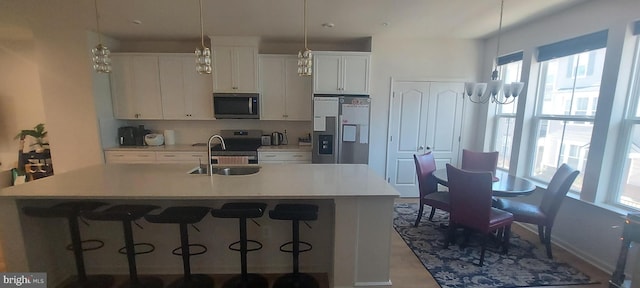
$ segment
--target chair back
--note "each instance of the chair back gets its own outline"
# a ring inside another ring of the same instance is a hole
[[[484,232],[488,231],[492,205],[492,177],[490,172],[486,171],[468,171],[456,168],[447,163],[447,174],[451,208],[450,213],[450,222]]]
[[[462,164],[461,169],[469,171],[489,171],[495,174],[497,167],[499,152],[496,151],[492,152],[477,152],[465,149],[463,149],[462,158]]]
[[[426,195],[436,192],[438,188],[436,179],[432,177],[432,173],[436,170],[436,165],[434,155],[430,152],[420,155],[414,155],[414,159],[418,181],[420,196],[422,198]]]
[[[562,164],[555,173],[552,178],[543,197],[540,208],[547,217],[548,224],[552,224],[557,213],[562,203],[562,202],[579,173],[580,172],[566,164]]]

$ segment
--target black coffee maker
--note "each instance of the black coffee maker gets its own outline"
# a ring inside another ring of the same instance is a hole
[[[144,140],[144,136],[152,132],[144,128],[144,125],[139,125],[137,128],[132,126],[126,126],[118,128],[118,140],[120,146],[144,146],[145,144]]]

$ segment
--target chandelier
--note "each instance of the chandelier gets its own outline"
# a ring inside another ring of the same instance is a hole
[[[500,48],[501,32],[503,16],[504,0],[501,0],[501,4],[499,26],[497,40],[496,56],[494,60],[494,66],[489,83],[484,83],[466,82],[464,86],[465,93],[469,98],[471,102],[478,103],[486,103],[491,99],[492,103],[503,104],[508,104],[513,103],[520,94],[524,86],[524,82],[513,82],[509,84],[504,84],[503,80],[499,80],[499,75],[497,61]]]
[[[200,74],[212,74],[211,57],[211,53],[210,49],[205,46],[204,41],[203,23],[202,8],[202,0],[199,0],[200,25],[201,35],[201,47],[196,48],[195,52],[196,58],[196,71]]]
[[[102,73],[111,73],[111,64],[110,53],[109,48],[102,44],[101,37],[99,22],[99,16],[98,11],[97,0],[94,0],[95,13],[96,19],[96,26],[98,38],[98,44],[91,50],[92,54],[92,58],[93,68],[95,72]]]
[[[303,76],[312,76],[313,55],[311,50],[307,46],[307,0],[304,0],[304,51],[298,51],[298,75]]]

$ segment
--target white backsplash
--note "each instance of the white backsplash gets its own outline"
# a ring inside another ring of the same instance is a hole
[[[154,133],[162,133],[167,129],[175,131],[176,144],[189,144],[206,142],[210,135],[215,134],[224,129],[258,129],[263,131],[263,134],[270,134],[275,131],[283,133],[286,128],[289,144],[297,144],[299,137],[304,137],[312,132],[312,122],[308,121],[274,121],[254,120],[232,119],[225,119],[223,120],[199,121],[190,120],[188,121],[167,121],[163,120],[153,121],[149,120],[143,121],[128,121],[126,125],[133,126],[143,125]]]

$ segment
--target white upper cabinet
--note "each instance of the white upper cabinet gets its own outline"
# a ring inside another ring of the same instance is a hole
[[[314,52],[313,94],[369,94],[370,53],[364,52]]]
[[[162,119],[162,105],[159,75],[158,57],[146,55],[112,55],[113,67],[111,75],[111,82],[112,98],[114,110],[114,116],[119,119]]]
[[[213,46],[213,68],[214,92],[225,93],[258,93],[258,78],[257,74],[258,48],[253,46]]]
[[[260,55],[259,61],[259,65],[261,108],[261,120],[279,120],[302,121],[311,121],[312,117],[312,86],[311,77],[298,76],[297,71],[297,56],[293,55]]]
[[[171,120],[209,120],[213,119],[212,89],[212,79],[211,75],[196,73],[194,58],[193,54],[184,54],[182,55],[177,55],[159,56],[159,62],[160,80],[162,95],[163,118]]]

